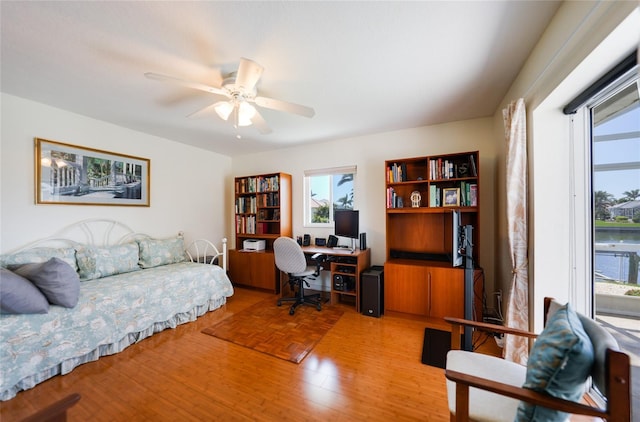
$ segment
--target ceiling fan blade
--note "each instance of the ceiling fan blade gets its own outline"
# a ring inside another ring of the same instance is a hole
[[[215,111],[215,106],[220,102],[215,102],[217,103],[211,104],[186,116],[190,118],[202,117],[208,114],[216,114]]]
[[[241,58],[241,59],[237,73],[235,83],[247,91],[252,91],[260,78],[263,72],[264,68],[257,63],[249,59]]]
[[[315,110],[309,107],[280,100],[264,97],[256,97],[254,100],[257,105],[263,107],[275,110],[288,112],[311,118],[315,115]]]
[[[261,134],[267,134],[272,133],[272,129],[268,126],[266,122],[260,113],[256,110],[256,111],[255,115],[250,119],[252,123]]]
[[[195,82],[185,80],[169,76],[154,73],[150,72],[143,74],[149,79],[155,80],[163,82],[168,82],[173,83],[190,88],[208,92],[212,94],[225,96],[225,97],[229,98],[228,94],[225,90],[207,85]]]

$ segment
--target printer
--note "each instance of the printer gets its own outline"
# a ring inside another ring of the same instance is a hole
[[[246,250],[258,251],[266,249],[265,248],[265,240],[249,239],[247,239],[243,241],[243,249]]]

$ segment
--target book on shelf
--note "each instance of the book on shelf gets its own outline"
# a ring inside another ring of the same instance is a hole
[[[472,153],[469,157],[470,166],[471,172],[471,176],[476,177],[477,177],[477,170],[474,156]]]
[[[478,198],[477,188],[477,184],[470,184],[469,187],[469,200],[470,206],[477,206],[478,204],[477,200]]]

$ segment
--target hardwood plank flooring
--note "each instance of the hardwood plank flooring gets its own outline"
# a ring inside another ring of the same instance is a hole
[[[224,307],[200,317],[197,321],[166,330],[127,348],[124,352],[82,365],[67,375],[55,377],[0,404],[0,420],[5,422],[18,420],[73,392],[81,394],[82,398],[69,412],[70,421],[179,421],[200,420],[233,421],[303,421],[350,421],[357,420],[380,421],[448,421],[444,370],[420,363],[425,322],[392,315],[374,319],[356,313],[353,307],[344,305],[345,314],[302,363],[296,364],[272,357],[201,333],[203,329],[261,300],[276,295],[239,288]]]

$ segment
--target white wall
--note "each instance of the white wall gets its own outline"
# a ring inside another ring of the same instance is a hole
[[[273,172],[284,172],[292,175],[293,203],[293,237],[307,233],[313,237],[327,237],[332,232],[327,229],[313,229],[303,227],[303,179],[305,170],[357,165],[355,208],[360,210],[360,231],[367,233],[367,246],[371,248],[373,265],[382,265],[385,261],[385,160],[428,155],[479,150],[481,187],[480,192],[481,239],[480,262],[486,273],[486,289],[489,294],[493,291],[494,237],[495,227],[495,194],[496,148],[493,138],[493,123],[491,117],[450,123],[331,141],[323,143],[277,150],[267,153],[251,154],[233,158],[233,177]],[[227,203],[231,212],[233,207],[233,193],[229,193]],[[229,220],[229,231],[233,231],[233,221]]]
[[[585,273],[577,268],[577,251],[584,250],[584,235],[574,230],[584,230],[584,225],[577,226],[575,206],[585,206],[576,202],[574,186],[583,185],[585,180],[571,180],[574,176],[570,132],[570,118],[562,114],[562,107],[638,46],[638,1],[586,1],[564,3],[550,24],[494,116],[497,129],[502,123],[501,109],[509,102],[520,97],[525,99],[527,110],[529,169],[529,204],[530,324],[532,329],[540,331],[542,327],[542,301],[545,296],[552,296],[562,301],[577,300],[578,310],[585,310],[585,300],[575,290],[586,286],[585,280],[576,280],[576,274]],[[498,197],[497,260],[498,286],[508,293],[511,273],[506,233],[505,196],[501,189]],[[499,185],[504,187],[504,170],[501,166],[498,170]],[[501,162],[505,154],[504,143],[499,143]],[[495,133],[496,142],[505,138],[501,131]]]
[[[230,190],[228,179],[231,169],[231,158],[221,155],[141,133],[6,94],[1,96],[0,188],[0,252],[7,252],[34,240],[51,235],[71,223],[90,218],[109,218],[123,222],[133,229],[157,237],[173,236],[184,230],[186,242],[201,237],[210,239],[219,245],[222,237],[231,237],[228,222],[232,215],[225,213],[224,201]],[[151,165],[150,207],[55,205],[35,205],[34,192],[34,137],[131,155],[150,159]]]

